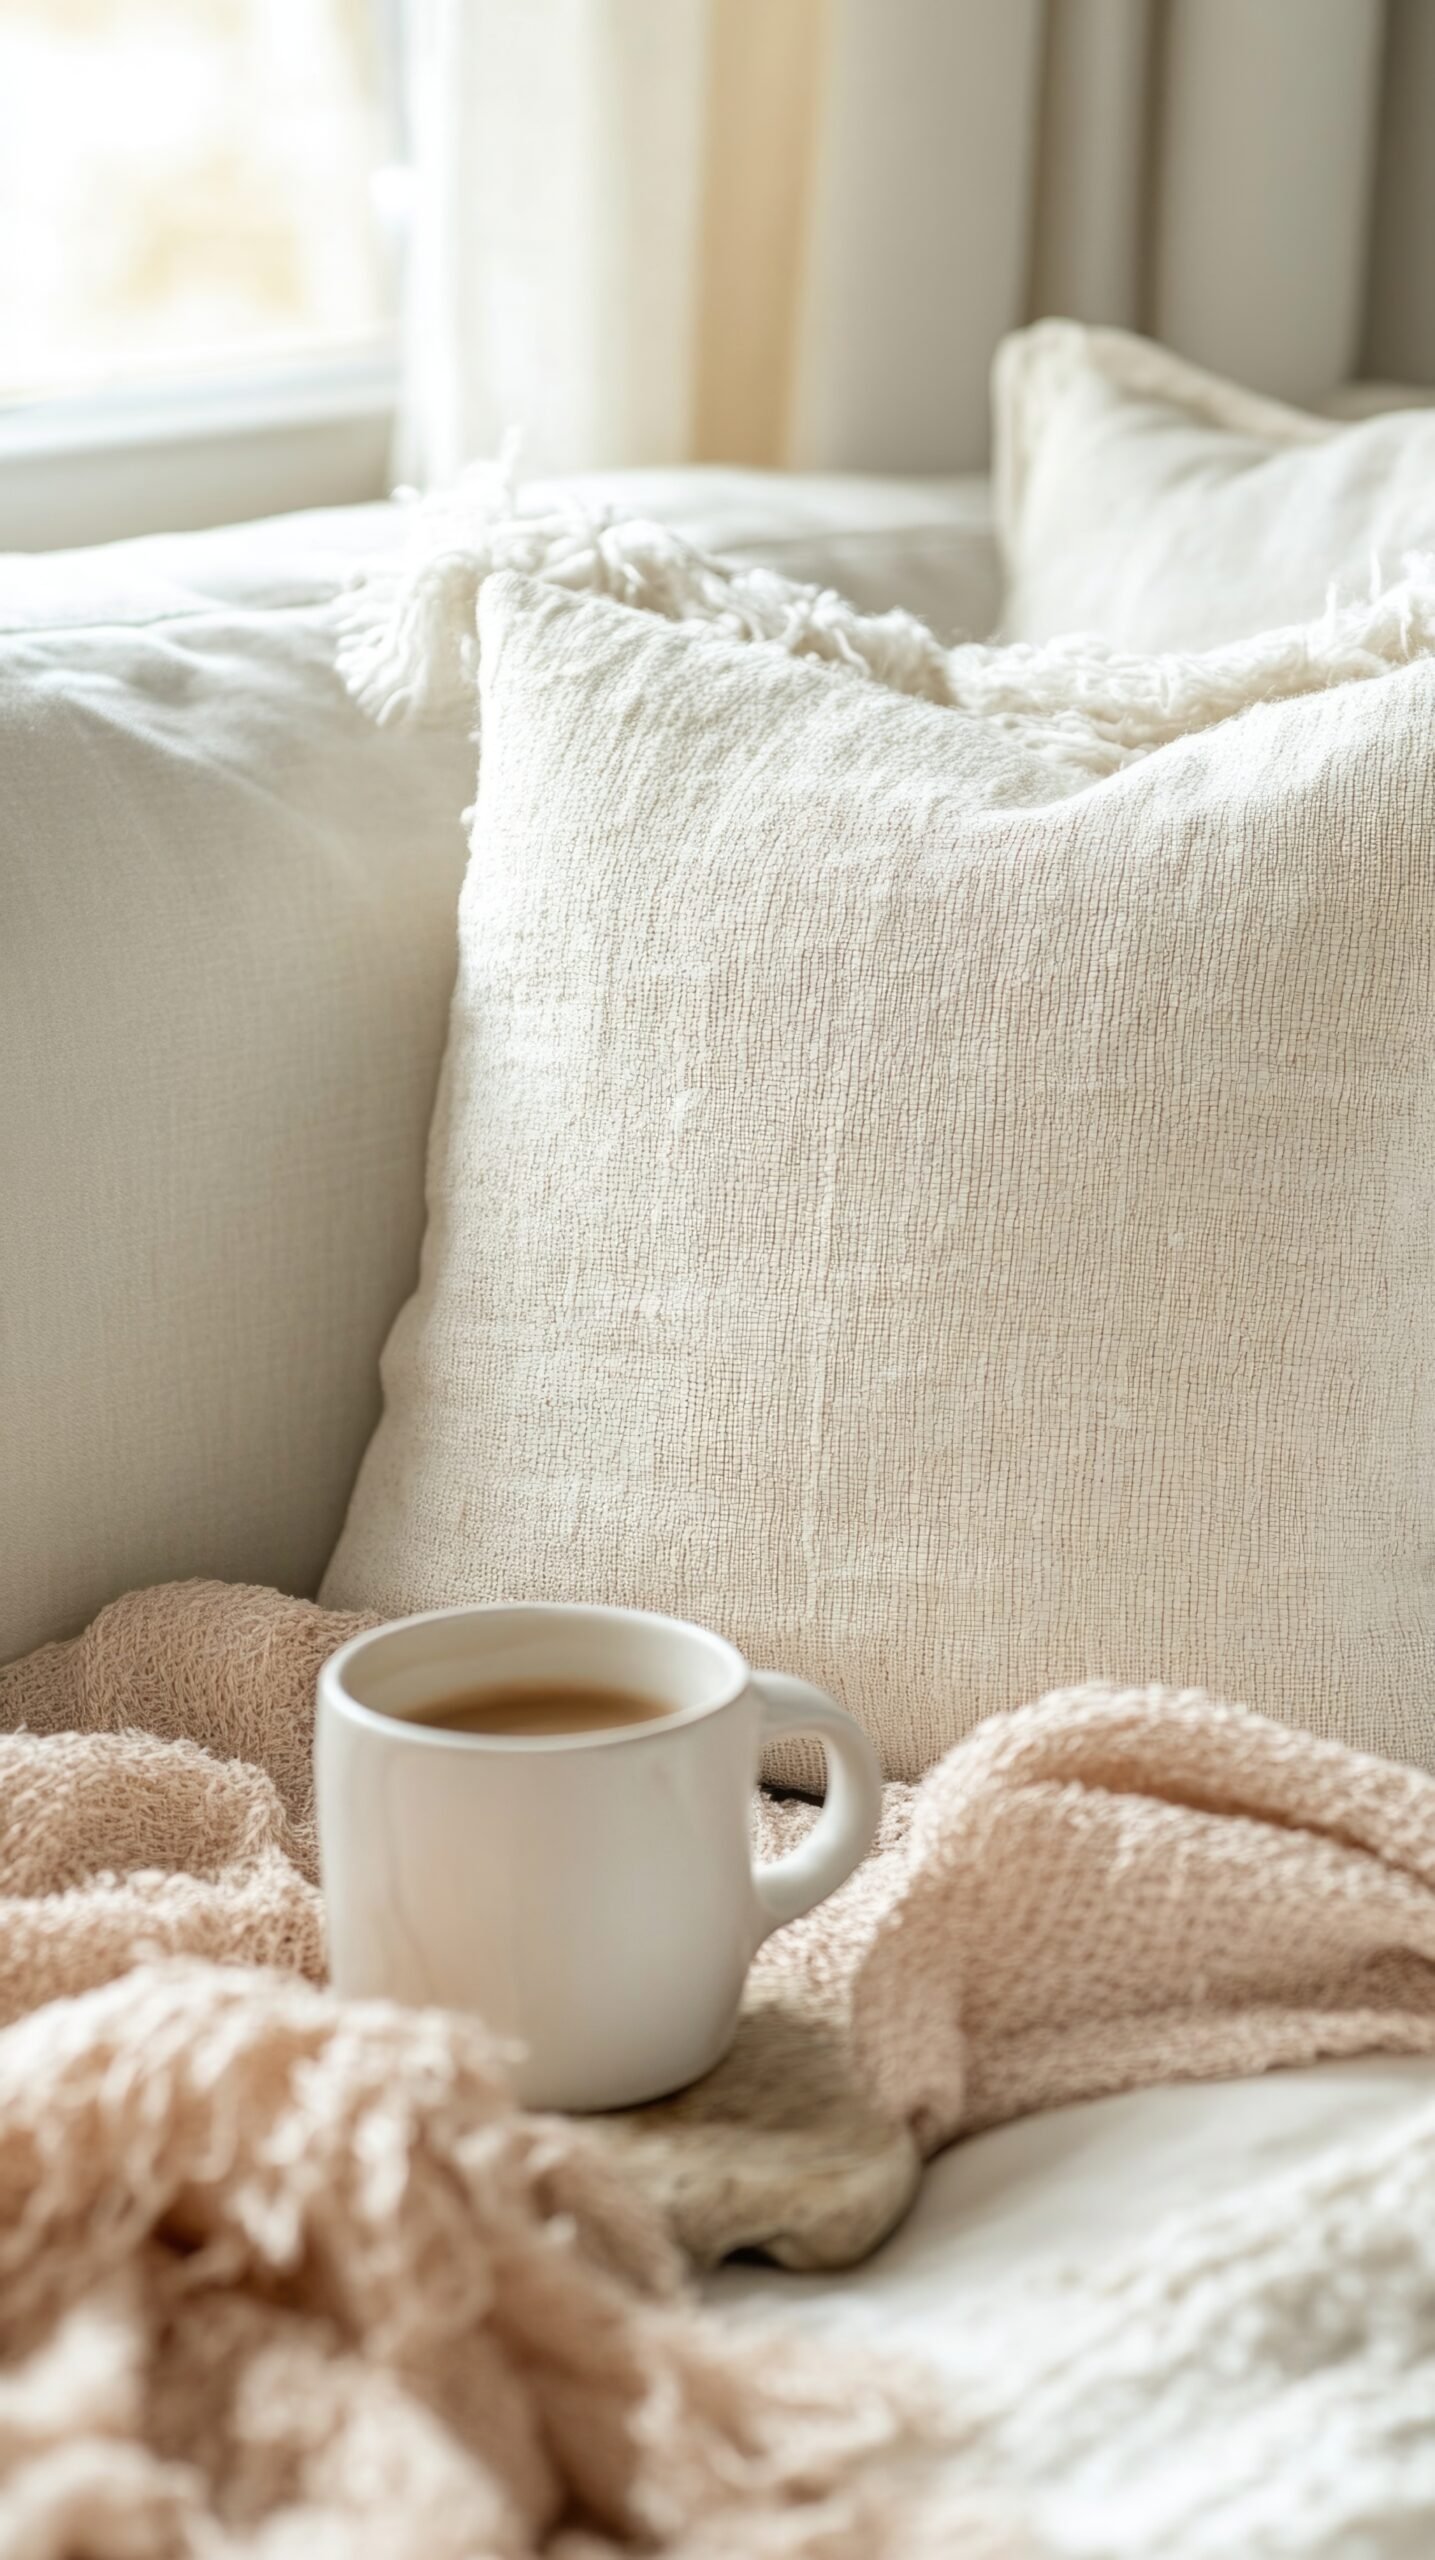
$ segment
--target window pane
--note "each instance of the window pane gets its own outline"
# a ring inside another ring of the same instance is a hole
[[[0,399],[249,365],[369,338],[388,321],[385,264],[374,215],[374,176],[389,150],[372,0],[0,0]]]

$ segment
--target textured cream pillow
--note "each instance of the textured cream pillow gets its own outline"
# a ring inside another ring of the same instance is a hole
[[[400,540],[403,510],[378,506],[5,559],[0,565],[0,1662],[76,1631],[119,1592],[151,1582],[206,1575],[310,1591],[323,1569],[377,1413],[377,1354],[412,1284],[423,1228],[422,1151],[445,1041],[470,763],[462,736],[379,732],[335,681],[333,607],[361,556]]]
[[[1007,582],[1002,628],[1007,638],[1036,641],[1079,628],[1138,651],[1199,649],[1319,615],[1332,588],[1351,597],[1398,573],[1407,553],[1435,544],[1435,409],[1409,407],[1342,425],[1295,410],[1207,374],[1151,342],[1118,331],[1049,320],[1008,338],[999,352],[994,375],[996,509]]]
[[[1435,940],[1435,660],[1245,711],[1091,778],[1052,760],[1047,729],[897,696],[852,675],[501,575],[479,597],[483,755],[451,1032],[431,1143],[423,1275],[384,1355],[385,1405],[322,1596],[397,1611],[473,1597],[602,1598],[695,1614],[768,1663],[827,1684],[867,1723],[893,1773],[917,1772],[982,1715],[1091,1674],[1195,1683],[1394,1755],[1435,1762]],[[1240,667],[1194,661],[1192,722],[1230,704]],[[1119,668],[1104,694],[1086,666],[1091,734],[1120,727]]]

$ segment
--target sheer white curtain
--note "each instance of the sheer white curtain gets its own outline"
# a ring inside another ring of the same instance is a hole
[[[1143,328],[1211,367],[1296,400],[1317,400],[1354,375],[1435,381],[1435,0],[410,0],[410,84],[418,179],[410,262],[401,469],[437,481],[520,426],[535,468],[712,459],[906,471],[958,471],[984,460],[988,359],[1004,330],[1048,311]]]

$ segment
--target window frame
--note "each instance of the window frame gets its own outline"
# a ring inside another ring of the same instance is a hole
[[[251,370],[18,404],[0,410],[0,551],[52,549],[156,532],[180,531],[313,507],[360,503],[389,493],[399,362],[393,337],[386,334],[360,347]]]
[[[74,547],[137,535],[185,531],[314,508],[376,501],[391,493],[399,390],[399,323],[354,343],[237,364],[201,377],[172,377],[39,399],[0,402],[0,553]],[[402,290],[411,154],[402,54],[407,0],[368,0],[391,153],[384,221],[397,305]]]

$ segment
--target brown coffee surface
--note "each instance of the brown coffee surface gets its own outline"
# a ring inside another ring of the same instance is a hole
[[[665,1703],[627,1689],[575,1682],[473,1684],[433,1701],[408,1720],[450,1731],[499,1736],[532,1736],[578,1734],[654,1722],[672,1711]]]

